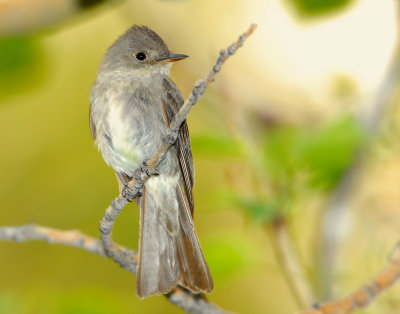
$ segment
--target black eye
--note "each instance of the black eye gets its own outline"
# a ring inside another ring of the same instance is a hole
[[[143,52],[137,52],[135,56],[137,60],[142,61],[146,59],[147,57],[145,53]]]

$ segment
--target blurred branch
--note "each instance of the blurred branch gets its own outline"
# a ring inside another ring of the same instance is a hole
[[[312,289],[304,271],[304,267],[300,264],[299,259],[293,247],[291,239],[287,231],[284,221],[281,219],[267,225],[273,245],[276,258],[282,269],[291,290],[300,308],[306,308],[315,302],[316,299],[313,293]]]
[[[20,35],[33,32],[34,31],[58,24],[67,19],[77,14],[83,10],[105,2],[113,3],[117,1],[117,0],[40,0],[0,0],[0,36]]]
[[[400,278],[400,242],[395,245],[390,257],[389,264],[385,267],[383,271],[376,276],[370,281],[349,295],[336,301],[328,302],[315,306],[315,309],[301,312],[301,314],[341,314],[350,313],[354,311],[367,306],[380,294],[396,283]]]
[[[335,258],[337,248],[344,233],[342,229],[348,225],[349,213],[347,205],[352,191],[352,187],[358,182],[357,178],[362,165],[363,157],[365,152],[369,147],[367,142],[359,148],[355,154],[353,162],[346,172],[333,195],[327,208],[323,215],[322,220],[320,260],[320,278],[319,289],[324,300],[331,298],[332,290],[332,282],[336,259]],[[381,121],[391,102],[390,101],[398,84],[400,72],[400,40],[397,39],[396,47],[387,73],[382,83],[372,104],[372,113],[360,120],[363,122],[365,130],[369,139],[376,132]],[[400,28],[400,2],[397,0],[397,5],[398,25]]]

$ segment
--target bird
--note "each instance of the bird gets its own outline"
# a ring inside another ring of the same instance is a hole
[[[106,163],[115,170],[121,194],[133,177],[134,171],[153,156],[167,134],[169,129],[169,124],[184,102],[181,93],[169,76],[172,63],[187,58],[187,55],[171,53],[165,43],[157,33],[145,26],[133,25],[112,44],[103,56],[97,73],[97,77],[90,90],[90,126],[91,134]],[[141,298],[168,293],[179,284],[194,293],[211,293],[214,288],[214,283],[193,224],[194,202],[192,192],[194,184],[194,167],[187,121],[184,121],[180,127],[177,140],[168,151],[165,159],[159,164],[156,175],[152,175],[146,182],[143,189],[134,200],[140,207],[140,227],[136,284],[136,293]]]

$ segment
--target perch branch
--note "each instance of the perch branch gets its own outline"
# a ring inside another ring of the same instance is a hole
[[[370,281],[349,295],[336,301],[327,302],[319,305],[316,305],[314,309],[302,312],[301,314],[346,314],[367,306],[380,294],[397,282],[400,278],[400,242],[396,244],[396,245],[390,257],[389,262],[382,272],[377,275]]]
[[[137,258],[137,254],[133,251],[129,251],[116,244],[112,239],[112,229],[116,218],[121,212],[123,208],[128,202],[124,197],[120,196],[113,200],[110,206],[106,210],[105,214],[100,223],[101,242],[102,242],[106,254],[116,262],[122,267],[135,274],[136,274]]]

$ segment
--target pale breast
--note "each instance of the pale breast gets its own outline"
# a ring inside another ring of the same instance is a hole
[[[102,100],[103,104],[108,109],[102,113],[103,119],[97,136],[96,141],[105,161],[116,171],[131,175],[143,160],[149,159],[160,145],[163,137],[167,130],[162,115],[161,110],[159,88],[156,80],[151,81],[144,78],[138,82],[131,79],[125,80],[115,80],[104,89]]]

